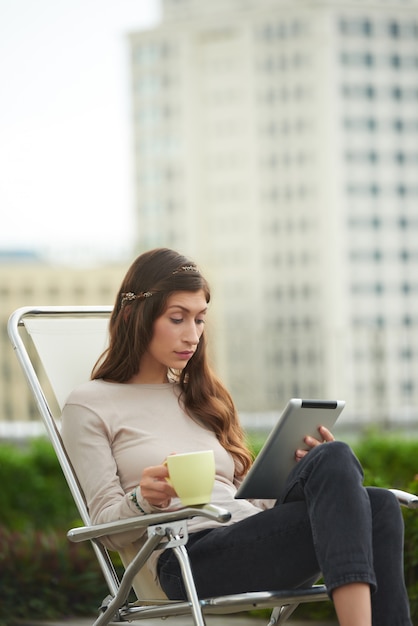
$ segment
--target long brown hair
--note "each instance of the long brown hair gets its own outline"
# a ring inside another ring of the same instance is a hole
[[[210,289],[206,280],[189,259],[170,249],[160,248],[141,254],[129,268],[117,295],[109,326],[110,338],[109,347],[96,364],[92,373],[92,379],[104,379],[119,382],[126,382],[139,372],[142,356],[146,353],[153,334],[154,322],[165,312],[168,296],[177,291],[203,291],[208,304],[210,300]],[[244,441],[244,436],[233,400],[221,381],[216,377],[208,363],[206,337],[204,331],[195,353],[182,371],[171,373],[180,385],[182,402],[188,415],[201,422],[214,431],[221,445],[233,456],[238,477],[248,472],[252,457]]]

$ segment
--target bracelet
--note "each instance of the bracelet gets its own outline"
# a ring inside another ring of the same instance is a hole
[[[132,501],[139,510],[139,511],[145,515],[147,514],[145,510],[142,508],[138,502],[137,497],[136,489],[134,489],[129,495],[130,500]]]

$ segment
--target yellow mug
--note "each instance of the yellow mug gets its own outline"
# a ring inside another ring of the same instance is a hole
[[[215,463],[213,450],[206,450],[187,453],[174,454],[167,457],[165,463],[168,469],[169,477],[168,481],[174,488],[183,505],[186,506],[202,504],[210,502],[215,478]]]

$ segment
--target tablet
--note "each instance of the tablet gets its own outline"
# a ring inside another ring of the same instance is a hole
[[[300,449],[308,449],[303,440],[308,435],[319,438],[318,427],[322,425],[328,428],[332,428],[345,405],[345,401],[323,400],[291,399],[271,432],[234,497],[243,499],[260,498],[274,499],[279,497],[285,484],[288,475],[295,464],[295,450]]]

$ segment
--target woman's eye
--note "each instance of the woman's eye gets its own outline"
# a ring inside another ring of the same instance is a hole
[[[200,325],[204,325],[205,324],[205,320],[203,319],[197,319],[196,322],[196,324]]]
[[[170,318],[172,323],[177,324],[181,323],[183,321],[182,318]]]

